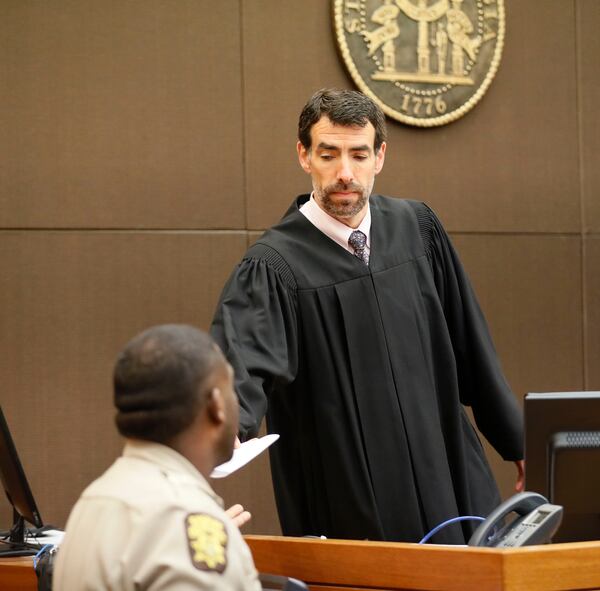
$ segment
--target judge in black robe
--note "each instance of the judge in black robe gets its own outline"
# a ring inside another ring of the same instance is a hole
[[[419,202],[369,195],[375,175],[381,170],[385,151],[383,114],[364,95],[350,91],[320,91],[311,99],[301,114],[298,149],[301,166],[312,175],[315,199],[323,211],[326,197],[336,202],[330,215],[350,227],[371,208],[369,265],[319,230],[299,209],[310,195],[299,196],[280,222],[269,230],[250,248],[224,288],[211,330],[234,369],[240,406],[240,440],[256,436],[265,414],[268,431],[282,435],[270,451],[275,497],[284,535],[324,535],[328,537],[416,542],[438,524],[455,516],[486,516],[501,499],[478,438],[463,408],[470,405],[480,430],[506,461],[522,459],[522,414],[503,376],[484,318],[460,262],[442,226],[430,208]],[[474,526],[469,523],[444,528],[433,541],[464,544]],[[315,106],[340,105],[339,113],[309,112]],[[368,115],[347,119],[348,112],[364,113]]]
[[[273,478],[282,531],[286,535],[322,535],[339,538],[406,541],[417,541],[436,525],[454,516],[485,516],[500,502],[498,492],[480,442],[462,407],[470,405],[480,430],[506,461],[523,458],[521,412],[505,380],[484,319],[468,279],[446,233],[432,211],[422,203],[371,195],[371,255],[369,267],[322,233],[297,208],[310,197],[306,194],[296,200],[281,222],[263,235],[249,250],[224,289],[211,332],[234,367],[240,404],[240,438],[254,437],[266,412],[268,431],[282,434],[271,450]],[[441,543],[466,543],[462,527],[448,526],[434,538]]]

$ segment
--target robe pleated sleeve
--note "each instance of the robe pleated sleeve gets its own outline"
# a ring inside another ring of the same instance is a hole
[[[446,232],[436,215],[424,204],[419,204],[417,214],[426,252],[431,266],[436,287],[446,320],[455,355],[459,386],[460,399],[463,404],[471,407],[478,428],[504,460],[519,460],[523,458],[523,422],[521,410],[505,379],[487,324],[462,264]]]
[[[211,328],[211,333],[234,369],[236,390],[240,404],[240,416],[239,435],[242,441],[256,436],[267,409],[268,397],[273,391],[293,381],[296,375],[298,352],[296,290],[294,278],[286,264],[273,249],[262,245],[251,247],[228,281],[222,293]]]

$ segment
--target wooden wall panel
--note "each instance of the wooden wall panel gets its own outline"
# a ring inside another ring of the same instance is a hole
[[[577,231],[579,227],[579,205],[572,193],[578,191],[574,19],[572,4],[559,0],[507,1],[507,37],[499,71],[483,99],[470,113],[452,124],[426,131],[390,124],[390,143],[385,166],[376,187],[381,192],[426,200],[443,215],[448,229],[455,231],[500,231],[504,232],[537,231]]]
[[[600,236],[597,235],[586,239],[585,250],[585,263],[584,270],[585,274],[586,318],[586,389],[600,391],[600,271]]]
[[[600,80],[598,63],[600,56],[600,37],[597,32],[600,28],[600,3],[595,0],[578,0],[578,41],[579,73],[578,86],[580,94],[580,116],[579,120],[581,139],[582,192],[584,207],[584,230],[599,233],[600,229],[600,116],[598,106],[600,102]]]
[[[186,322],[207,330],[222,286],[246,246],[245,233],[228,233],[0,232],[0,305],[2,330],[0,334],[0,375],[2,379],[2,404],[7,413],[44,519],[63,526],[69,508],[83,487],[100,473],[117,455],[120,445],[112,420],[112,367],[117,354],[128,340],[146,327],[159,323]]]
[[[240,28],[238,2],[136,0],[132,2],[63,0],[44,3],[29,0],[0,3],[2,70],[0,125],[3,131],[0,153],[3,169],[0,179],[0,225],[4,227],[65,227],[240,228],[244,226]]]
[[[296,157],[297,123],[301,109],[310,96],[321,87],[349,87],[349,81],[338,59],[330,20],[331,2],[323,0],[243,0],[244,54],[244,91],[246,146],[248,229],[267,228],[278,220],[287,209],[295,196],[312,190],[310,179],[300,168]]]
[[[61,525],[80,489],[110,463],[121,445],[113,430],[109,375],[116,351],[139,330],[156,322],[187,321],[207,328],[219,290],[248,243],[281,216],[297,193],[310,191],[310,179],[298,167],[295,151],[297,117],[303,104],[316,89],[326,86],[355,88],[338,56],[332,32],[329,0],[229,0],[215,3],[208,0],[52,0],[5,0],[0,3],[0,123],[4,141],[0,145],[0,371],[4,387],[1,396],[45,519]],[[599,266],[600,201],[597,36],[600,18],[597,0],[507,0],[507,39],[499,73],[481,102],[461,120],[438,129],[418,130],[389,121],[389,151],[376,191],[425,200],[435,208],[454,237],[487,314],[507,374],[519,398],[528,390],[599,388],[600,323]],[[243,501],[256,516],[246,532],[278,533],[266,456],[216,486],[227,502]],[[515,471],[492,458],[504,495],[510,494]],[[176,229],[230,230],[234,232],[174,233]],[[8,518],[7,504],[0,501],[0,527]],[[2,231],[16,228],[65,229],[69,231]],[[132,228],[152,230],[146,233],[101,231]]]
[[[561,236],[513,236],[509,235],[481,236],[455,235],[453,239],[478,295],[492,331],[499,354],[512,386],[521,399],[529,391],[581,389],[583,360],[582,339],[582,306],[581,241],[579,237]]]
[[[444,214],[450,229],[458,231],[576,231],[579,226],[579,202],[572,199],[573,188],[578,186],[575,39],[574,8],[559,0],[508,3],[508,39],[499,73],[481,103],[462,120],[440,128],[419,131],[388,119],[389,145],[385,167],[376,185],[377,192],[426,200]],[[307,179],[303,179],[293,151],[298,113],[313,91],[323,86],[354,87],[332,45],[329,2],[292,3],[265,0],[259,4],[270,9],[274,19],[269,23],[254,2],[245,4],[245,32],[246,112],[256,111],[256,116],[247,120],[247,141],[249,228],[265,228],[278,219],[294,195],[311,190]],[[271,150],[272,145],[284,147],[278,151]]]
[[[583,362],[582,308],[580,239],[576,237],[547,236],[481,235],[454,235],[453,240],[478,296],[483,311],[487,319],[506,376],[518,400],[522,402],[524,395],[530,391],[579,390],[583,388],[582,372]],[[516,472],[512,465],[502,461],[489,445],[485,447],[504,496],[512,495]]]

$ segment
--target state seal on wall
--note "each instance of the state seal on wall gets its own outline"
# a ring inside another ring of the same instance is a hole
[[[456,120],[473,108],[486,92],[499,66],[504,41],[505,25],[504,0],[333,0],[334,23],[337,41],[343,60],[359,89],[376,101],[387,115],[403,123],[424,127],[439,126]]]

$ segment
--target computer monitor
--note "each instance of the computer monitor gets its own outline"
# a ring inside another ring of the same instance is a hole
[[[591,540],[600,540],[600,392],[558,392],[554,393],[530,393],[525,398],[525,430],[526,490],[540,493],[552,503],[564,506],[563,522],[552,541],[557,542],[569,542]]]
[[[35,554],[37,550],[37,546],[26,544],[25,521],[40,529],[44,526],[17,452],[1,406],[0,407],[0,478],[7,497],[13,509],[13,523],[7,538],[0,543],[0,556]]]

